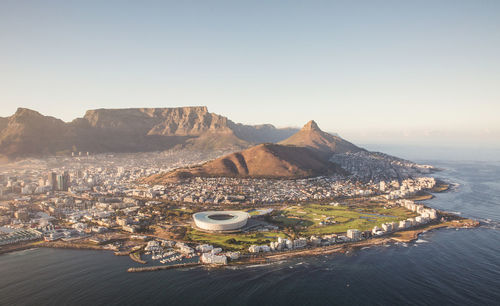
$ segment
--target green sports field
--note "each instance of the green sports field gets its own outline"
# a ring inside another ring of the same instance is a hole
[[[335,206],[326,204],[322,205],[318,204],[309,204],[299,206],[292,206],[282,209],[277,215],[273,216],[272,221],[284,227],[290,226],[294,226],[298,227],[301,234],[308,235],[319,235],[337,233],[344,233],[349,229],[368,230],[387,222],[393,222],[403,220],[417,215],[400,206],[385,209],[383,205],[375,205],[349,206],[345,205]],[[319,225],[322,221],[328,223],[328,217],[331,224]]]

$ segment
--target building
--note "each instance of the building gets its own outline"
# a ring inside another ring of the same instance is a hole
[[[199,251],[203,253],[207,253],[212,251],[213,250],[213,246],[212,245],[204,244],[203,245],[199,245],[195,248]]]
[[[246,225],[249,218],[249,214],[245,212],[241,211],[206,211],[204,212],[200,212],[193,214],[193,219],[196,227],[203,230],[212,231],[231,231],[238,230],[242,228]]]
[[[403,220],[399,222],[399,227],[400,229],[404,229],[410,227],[410,222],[407,220]]]
[[[67,171],[63,172],[65,173],[56,176],[56,186],[55,190],[62,191],[68,191],[70,178],[69,179],[69,175]]]
[[[224,255],[217,255],[210,253],[203,253],[200,258],[201,262],[207,264],[211,264],[226,265],[227,263],[227,257]]]
[[[307,239],[303,238],[298,238],[300,239],[295,239],[293,242],[293,248],[303,248],[307,246]]]
[[[391,232],[393,229],[391,223],[385,223],[383,224],[382,225],[382,229],[386,232]],[[402,227],[400,226],[399,226],[400,228]]]
[[[49,172],[48,177],[48,183],[52,188],[53,191],[55,191],[57,187],[57,174],[54,172]]]
[[[361,239],[361,232],[357,229],[348,229],[347,232],[347,237],[352,240],[357,240]]]
[[[249,250],[250,253],[256,253],[260,252],[260,246],[255,245],[251,245],[248,250]]]

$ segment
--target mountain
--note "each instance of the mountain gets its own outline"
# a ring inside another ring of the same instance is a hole
[[[180,107],[178,108],[143,108],[121,109],[100,109],[87,111],[83,119],[87,121],[91,127],[111,131],[125,132],[131,134],[170,136],[198,136],[207,131],[216,131],[228,128],[228,118],[208,112],[207,107]]]
[[[420,165],[385,154],[376,152],[371,152],[357,146],[339,137],[322,131],[314,121],[309,121],[302,129],[293,135],[277,144],[261,144],[239,152],[233,153],[200,165],[182,168],[141,179],[144,183],[155,184],[162,184],[194,177],[224,177],[293,179],[335,174],[348,175],[355,178],[368,181],[389,180],[396,179],[400,180],[410,177],[416,177],[431,172],[430,166]]]
[[[79,118],[67,123],[53,117],[45,116],[35,111],[24,108],[19,108],[14,115],[6,118],[0,118],[0,156],[6,156],[12,159],[20,157],[53,155],[62,153],[68,154],[72,151],[88,151],[93,153],[108,152],[144,152],[171,149],[176,147],[189,148],[196,150],[235,149],[242,149],[258,143],[279,141],[288,137],[298,130],[289,128],[279,129],[271,125],[261,125],[253,126],[236,123],[223,116],[209,112],[206,106],[198,107],[107,109],[88,110],[83,118]]]
[[[0,117],[0,131],[7,127],[9,119],[10,118]]]
[[[288,138],[278,143],[285,145],[290,145],[314,149],[326,154],[356,152],[362,151],[365,149],[360,148],[349,142],[337,136],[322,131],[318,126],[315,121],[312,120],[305,124],[301,130]]]
[[[289,137],[299,130],[295,128],[282,128],[276,129],[273,125],[269,124],[256,125],[252,126],[240,124],[234,124],[230,121],[230,127],[237,137],[251,143],[275,143],[280,141]]]
[[[267,143],[254,146],[245,150],[227,155],[197,166],[182,168],[166,173],[157,174],[143,179],[143,182],[153,184],[161,184],[166,182],[195,177],[225,177],[258,178],[275,178],[290,179],[311,177],[339,173],[346,173],[340,167],[324,158],[324,156],[318,152],[309,148]]]
[[[13,116],[6,118],[8,120],[2,123],[0,127],[2,127],[0,134],[0,151],[2,155],[9,156],[15,155],[21,152],[26,155],[55,153],[55,151],[63,146],[69,132],[66,128],[66,124],[61,120],[51,117],[42,115],[38,112],[23,108],[19,108]]]
[[[246,148],[252,145],[252,143],[244,140],[236,136],[234,132],[231,130],[226,129],[226,130],[206,132],[202,134],[198,137],[187,140],[182,146],[187,149],[201,151],[208,151],[221,148],[235,148],[237,149]]]

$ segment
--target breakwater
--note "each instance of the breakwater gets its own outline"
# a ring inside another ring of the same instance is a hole
[[[179,268],[196,266],[201,265],[199,262],[192,262],[190,263],[186,263],[171,265],[158,266],[140,267],[132,267],[127,270],[127,272],[131,273],[138,272],[148,272],[161,270],[165,270]]]
[[[148,262],[143,260],[142,260],[140,256],[140,253],[139,252],[135,252],[133,253],[129,253],[130,258],[134,261],[142,264],[146,264]]]

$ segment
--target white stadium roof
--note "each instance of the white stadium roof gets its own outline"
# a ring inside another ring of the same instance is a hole
[[[201,229],[206,230],[215,231],[219,231],[234,230],[239,229],[245,226],[249,217],[249,213],[242,211],[206,211],[202,212],[194,213],[193,218],[196,226]]]

